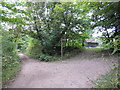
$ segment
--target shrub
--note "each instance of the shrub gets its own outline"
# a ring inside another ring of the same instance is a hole
[[[42,52],[42,48],[43,48],[40,42],[39,41],[39,40],[29,37],[28,40],[28,44],[26,52],[26,54],[32,56],[33,57]]]
[[[23,52],[21,53],[25,53],[28,46],[28,43],[29,39],[28,35],[26,35],[22,34],[19,40],[17,47],[18,51]]]
[[[36,55],[36,58],[40,59],[39,60],[48,62],[49,61],[54,61],[55,59],[55,57],[44,54],[41,53],[41,54]]]
[[[0,29],[0,33],[2,33],[2,37],[0,37],[2,40],[2,81],[3,85],[7,83],[8,81],[8,80],[12,79],[12,77],[16,75],[16,73],[19,69],[19,64],[20,60],[18,56],[17,55],[17,47],[16,42],[15,44],[12,40],[13,37],[10,33],[9,35],[9,31],[1,30]]]
[[[116,54],[114,53],[120,52],[120,36],[118,35],[113,38],[112,39],[112,40],[106,43],[106,40],[102,40],[104,41],[103,45],[106,50],[110,50],[111,52],[111,54]]]

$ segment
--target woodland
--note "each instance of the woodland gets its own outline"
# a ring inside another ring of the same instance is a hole
[[[40,61],[51,62],[57,61],[63,59],[72,57],[81,52],[85,49],[84,44],[85,46],[85,39],[89,39],[94,37],[91,35],[95,32],[101,33],[102,35],[96,38],[101,41],[102,52],[103,51],[109,51],[110,55],[114,55],[118,54],[119,56],[120,48],[120,2],[46,2],[24,2],[20,1],[14,2],[10,2],[5,0],[1,2],[0,3],[0,35],[0,41],[1,39],[0,45],[3,47],[1,48],[2,54],[2,83],[5,84],[13,77],[15,76],[20,67],[20,64],[21,60],[18,55],[18,52],[21,52],[33,58],[40,60]],[[118,78],[115,80],[113,80],[115,88],[116,87],[120,87],[119,84],[120,75],[118,72]]]

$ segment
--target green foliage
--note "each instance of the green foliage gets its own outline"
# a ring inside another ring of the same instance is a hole
[[[80,33],[77,31],[73,33],[69,33],[69,34],[64,36],[64,38],[67,38],[68,40],[65,45],[66,46],[78,47],[80,49],[84,46],[84,42],[86,38],[89,38],[89,36],[87,32],[83,31]],[[69,41],[69,39],[70,39],[70,40]]]
[[[5,84],[15,76],[20,67],[19,62],[19,57],[15,56],[17,57],[13,56],[6,56],[2,57],[2,82],[4,87],[4,83]]]
[[[38,40],[31,37],[28,37],[28,43],[27,41],[28,45],[26,52],[27,50],[26,54],[38,59],[42,61],[47,61],[45,62],[52,61],[54,60],[54,57],[49,55],[43,54],[42,51],[42,46]]]
[[[9,33],[9,31],[5,31],[1,29],[0,32],[2,35],[1,39],[2,37],[2,79],[3,85],[15,75],[19,68],[19,61],[20,61],[18,56],[17,55],[17,48],[15,43],[11,41],[11,37],[12,37]]]
[[[34,3],[30,2],[32,3],[27,3],[28,7],[28,13],[34,17],[34,18],[30,20],[34,22],[29,24],[32,26],[30,27],[34,29],[30,31],[32,33],[29,33],[31,37],[35,38],[39,40],[44,49],[44,53],[47,54],[52,55],[53,53],[53,48],[58,45],[60,45],[60,39],[63,38],[70,40],[71,39],[73,40],[72,43],[77,42],[76,45],[74,43],[73,45],[78,47],[81,46],[81,41],[83,44],[84,39],[88,37],[88,35],[86,31],[86,29],[89,29],[89,20],[86,16],[86,14],[89,10],[84,11],[80,10],[84,8],[86,4],[85,2],[85,5],[82,3],[80,7],[75,7],[78,6],[79,6],[79,3],[75,4],[71,2],[67,3],[62,3],[48,2],[46,6],[46,8],[43,7],[45,7],[45,3]],[[78,34],[81,30],[82,34]],[[48,12],[45,12],[45,8],[47,11]],[[83,18],[84,16],[84,20]],[[65,34],[66,32],[66,36]]]
[[[28,45],[26,49],[26,54],[34,57],[38,54],[42,52],[42,46],[40,42],[38,40],[31,37],[26,38],[28,39],[27,42],[28,40],[27,44],[28,42],[27,46]]]
[[[62,58],[63,59],[67,59],[75,56],[79,53],[82,52],[80,51],[85,49],[83,48],[79,49],[75,49],[69,52],[65,53],[63,57]],[[61,59],[61,57],[59,58]]]
[[[77,47],[81,48],[83,46],[84,40],[84,39],[89,37],[88,36],[86,29],[90,29],[89,23],[89,19],[86,14],[87,13],[89,12],[89,9],[86,7],[87,3],[74,3],[70,2],[68,3],[48,2],[45,7],[45,3],[43,2],[29,2],[25,3],[21,2],[15,2],[15,3],[3,1],[3,2],[0,3],[1,7],[1,11],[2,11],[1,15],[2,19],[2,22],[6,22],[7,24],[12,23],[12,24],[14,27],[10,29],[9,28],[10,33],[12,36],[11,41],[17,43],[18,45],[18,49],[23,52],[27,51],[26,52],[26,53],[32,56],[36,56],[36,54],[38,54],[42,53],[49,56],[53,56],[60,51],[55,52],[54,47],[59,46],[60,46],[60,39],[62,38],[68,40],[64,46],[64,47],[67,46]],[[26,38],[26,34],[34,38],[33,40],[29,38]],[[83,8],[85,8],[87,9],[83,10]],[[40,56],[44,57],[43,55]],[[20,8],[23,7],[23,9]],[[81,34],[78,33],[81,32]],[[24,36],[23,34],[24,32]]]
[[[38,54],[37,54],[33,57],[39,59],[41,61],[43,61],[48,62],[61,60],[61,56],[51,56],[46,54],[40,53]],[[75,49],[69,52],[66,52],[62,58],[62,60],[65,59],[67,59],[76,55],[81,51],[79,49]]]
[[[119,10],[120,6],[120,2],[96,2],[89,4],[91,8],[93,13],[92,18],[94,23],[93,27],[97,27],[101,28],[97,30],[99,31],[103,34],[101,38],[102,38],[103,42],[104,45],[106,49],[110,49],[112,51],[112,55],[113,54],[120,51],[120,36],[119,38],[120,32],[120,24],[119,26],[120,20],[120,12]],[[111,31],[110,33],[110,29],[112,29]]]
[[[96,84],[95,88],[118,88],[119,86],[119,80],[120,76],[118,72],[118,68],[116,68],[114,69],[105,75],[102,75],[101,78],[98,78],[100,79],[94,82]]]
[[[42,61],[48,62],[49,61],[54,61],[56,58],[52,56],[40,53],[41,54],[37,54],[35,57]]]
[[[61,57],[57,55],[58,56],[53,55],[55,56],[52,56],[48,54],[44,54],[42,50],[44,50],[44,49],[38,40],[31,37],[28,37],[28,41],[27,39],[28,43],[27,41],[28,45],[27,43],[28,46],[26,52],[27,50],[26,54],[32,57],[40,60],[41,61],[47,61],[45,62],[51,61],[60,60],[61,58]],[[65,52],[68,50],[66,49],[64,49],[65,54],[64,54],[63,58],[65,59],[75,55],[81,50],[78,49],[74,49],[69,52]],[[69,47],[68,49],[70,49]],[[57,51],[56,52],[57,54]]]
[[[120,36],[116,36],[114,39],[113,43],[110,45],[112,49],[113,47],[113,51],[112,54],[115,54],[116,52],[120,52]]]
[[[14,3],[3,1],[4,2],[0,2],[1,7],[0,8],[0,15],[1,13],[0,18],[1,16],[0,20],[3,22],[6,22],[16,24],[23,25],[27,24],[25,22],[26,17],[27,19],[26,15],[28,15],[27,12],[19,8],[16,7],[19,6],[19,7],[23,6],[22,9],[24,6],[24,4],[19,2],[18,3]]]
[[[112,41],[111,39],[111,41],[106,43],[106,40],[103,41],[103,46],[106,50],[110,50],[112,55],[113,54],[114,54],[119,52],[120,50],[120,36],[118,35],[114,37]]]
[[[84,44],[84,40],[89,37],[89,33],[91,33],[91,29],[93,29],[93,27],[98,27],[100,26],[104,28],[98,31],[103,32],[103,43],[106,49],[111,49],[113,54],[120,51],[120,29],[119,25],[120,21],[120,2],[114,3],[116,2],[90,2],[92,3],[84,2],[75,2],[77,3],[69,2],[65,3],[55,2],[49,2],[46,4],[43,2],[26,2],[28,3],[19,2],[14,3],[3,1],[4,2],[0,2],[0,17],[1,17],[0,21],[3,23],[8,25],[9,26],[7,27],[12,26],[12,28],[8,30],[0,30],[0,33],[2,33],[2,45],[2,49],[3,53],[2,56],[3,66],[2,64],[3,70],[3,83],[5,83],[15,75],[19,68],[19,58],[17,55],[17,48],[21,51],[26,53],[26,54],[38,59],[42,61],[54,61],[60,59],[61,59],[60,54],[61,37],[63,40],[63,46],[64,52],[63,59],[65,59],[75,55],[83,48]],[[107,87],[114,86],[116,87],[118,81],[115,79],[111,80],[112,78],[107,79],[113,82],[111,83],[107,86],[107,81],[100,83],[101,86]],[[112,28],[116,28],[110,34],[107,29],[111,29]],[[87,14],[92,11],[92,18]],[[96,50],[101,50],[101,48],[93,48]],[[95,22],[92,26],[91,22]],[[111,77],[111,74],[106,77]],[[57,47],[57,49],[56,50],[53,48]]]
[[[25,53],[27,49],[29,42],[28,44],[29,40],[29,36],[27,35],[23,35],[25,34],[21,35],[21,37],[17,42],[17,48],[19,52],[21,52]]]

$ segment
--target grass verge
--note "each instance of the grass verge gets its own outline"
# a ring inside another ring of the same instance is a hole
[[[119,80],[120,82],[119,78],[120,80],[120,74],[118,72],[118,68],[116,68],[110,71],[110,72],[105,75],[102,75],[98,80],[94,81],[95,87],[96,88],[120,88],[120,85],[119,87],[120,83]]]
[[[3,61],[2,68],[2,87],[4,88],[7,84],[9,81],[10,80],[15,76],[16,76],[17,73],[20,69],[20,62],[19,57],[16,57],[10,59],[6,58],[8,59],[4,58],[7,60]],[[10,60],[12,59],[12,61]],[[8,62],[5,62],[6,61]]]
[[[97,52],[104,50],[104,47],[85,47],[86,49],[94,51],[99,51]]]

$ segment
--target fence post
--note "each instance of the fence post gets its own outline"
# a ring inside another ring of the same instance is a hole
[[[63,58],[63,46],[62,37],[61,40],[61,61]]]

